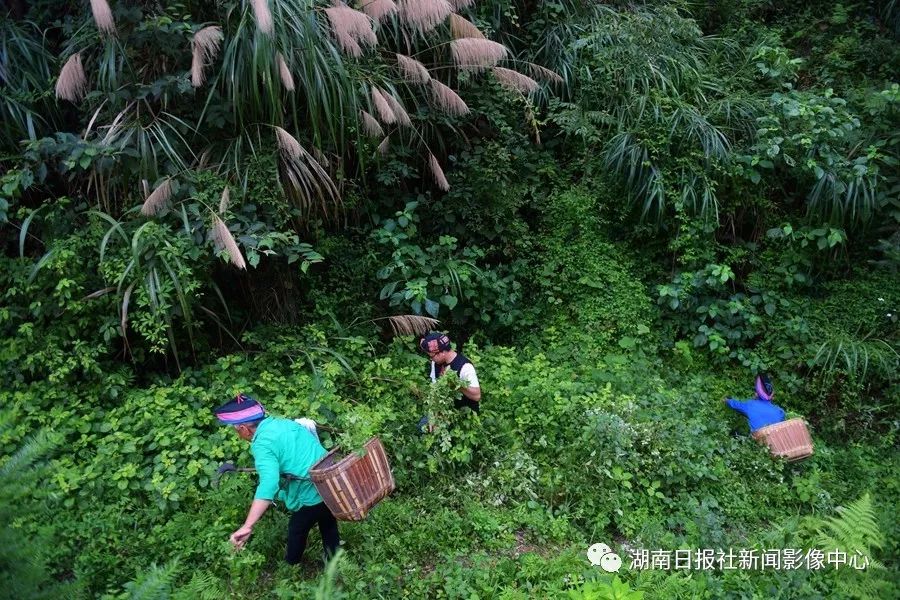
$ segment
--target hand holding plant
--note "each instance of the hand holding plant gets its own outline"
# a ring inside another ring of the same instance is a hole
[[[252,526],[243,526],[232,533],[229,539],[234,548],[238,550],[242,549],[252,534]]]

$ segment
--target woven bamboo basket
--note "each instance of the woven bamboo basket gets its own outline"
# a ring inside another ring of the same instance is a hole
[[[309,470],[310,477],[326,505],[338,520],[353,521],[363,520],[372,508],[395,489],[395,483],[383,445],[377,437],[373,437],[364,445],[365,453],[362,457],[355,453],[351,453],[341,459],[337,449],[331,451]]]
[[[758,439],[766,444],[774,457],[783,458],[789,461],[794,461],[806,458],[813,454],[813,443],[805,421],[801,418],[795,418],[761,428],[755,432]]]

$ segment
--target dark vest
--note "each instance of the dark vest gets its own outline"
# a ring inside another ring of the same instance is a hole
[[[435,373],[438,378],[444,374],[447,368],[453,371],[460,377],[462,368],[467,364],[472,364],[470,360],[459,352],[456,357],[449,365],[439,365],[435,364]],[[453,402],[456,409],[467,407],[478,413],[480,403],[467,398],[463,394]],[[430,380],[431,368],[430,361],[426,369],[426,375]]]

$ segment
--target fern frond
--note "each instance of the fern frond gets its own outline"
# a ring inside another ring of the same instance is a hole
[[[173,581],[178,571],[178,562],[176,558],[161,568],[154,564],[147,570],[139,575],[134,581],[127,583],[125,587],[129,594],[129,600],[160,600],[169,598],[171,594]]]
[[[812,541],[814,546],[824,551],[836,549],[851,554],[859,552],[870,558],[870,566],[881,567],[881,563],[874,560],[872,556],[874,550],[883,548],[885,540],[878,523],[870,496],[867,492],[861,498],[845,507],[837,508],[838,516],[819,520],[814,523],[814,534]]]
[[[172,595],[172,600],[218,600],[227,596],[227,592],[223,584],[219,578],[208,572],[205,571],[201,572],[195,572],[191,578],[190,582],[184,586],[179,587]]]
[[[18,474],[31,468],[37,461],[51,450],[58,442],[58,437],[46,430],[41,430],[25,442],[0,468],[0,481]]]

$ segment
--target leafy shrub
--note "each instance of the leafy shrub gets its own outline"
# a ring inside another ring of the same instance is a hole
[[[544,248],[533,267],[535,293],[547,307],[542,316],[544,329],[557,344],[567,346],[577,339],[601,348],[625,335],[634,335],[639,325],[648,325],[652,314],[644,286],[633,274],[631,259],[604,236],[604,229],[598,214],[600,198],[583,189],[574,189],[551,198],[543,212],[542,223]]]
[[[379,294],[379,299],[388,301],[390,307],[419,315],[426,314],[437,319],[447,312],[449,325],[459,327],[483,326],[489,331],[519,323],[523,314],[522,286],[516,276],[517,265],[491,267],[484,264],[485,252],[477,246],[460,247],[456,238],[445,235],[440,236],[437,243],[425,248],[419,245],[417,202],[410,202],[392,218],[383,220],[373,234],[376,241],[391,251],[390,260],[376,273],[379,279],[386,281]]]
[[[23,531],[23,522],[40,516],[40,510],[30,498],[30,491],[48,476],[49,472],[43,459],[59,443],[59,439],[47,430],[41,430],[24,442],[0,464],[0,517],[7,524],[0,533],[0,579],[2,597],[27,599],[54,598],[77,591],[72,584],[64,585],[53,580],[49,574],[51,566],[48,562],[54,529],[52,523],[44,524],[38,532],[26,536]],[[5,415],[0,422],[0,434],[6,433],[10,423],[10,415]]]

